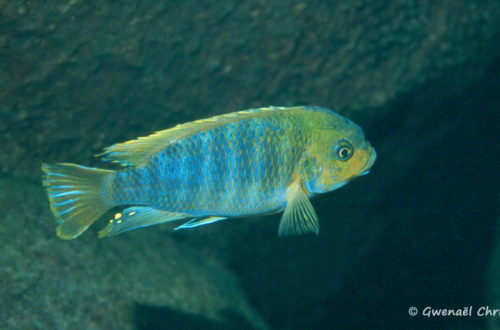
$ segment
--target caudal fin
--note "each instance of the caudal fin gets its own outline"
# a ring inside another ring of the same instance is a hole
[[[51,209],[57,220],[57,236],[63,239],[73,239],[80,235],[94,222],[106,212],[109,207],[104,204],[102,193],[102,186],[104,178],[108,175],[113,173],[114,171],[85,167],[74,164],[62,164],[51,165],[47,164],[42,164],[41,168],[44,173],[43,183],[47,190]]]

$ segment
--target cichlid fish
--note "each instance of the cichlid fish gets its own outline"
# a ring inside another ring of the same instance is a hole
[[[280,236],[304,234],[310,232],[319,233],[318,219],[309,199],[313,195],[337,189],[356,177],[368,173],[376,158],[376,151],[365,138],[362,129],[351,121],[325,108],[306,106],[261,108],[226,114],[184,124],[140,138],[106,148],[102,155],[105,161],[116,162],[126,167],[115,171],[64,163],[51,165],[41,164],[51,209],[57,220],[57,235],[63,239],[71,239],[80,235],[94,222],[114,207],[121,206],[126,208],[115,214],[106,227],[99,232],[99,237],[110,236],[141,227],[179,220],[190,220],[175,229],[196,227],[229,218],[284,211],[278,230]]]

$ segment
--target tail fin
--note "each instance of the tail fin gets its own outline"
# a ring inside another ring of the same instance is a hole
[[[63,239],[73,239],[80,235],[94,222],[106,212],[109,207],[104,204],[102,193],[102,186],[104,178],[108,175],[113,173],[114,171],[85,167],[74,164],[42,164],[42,171],[45,173],[43,183],[47,190],[51,209],[56,218],[58,224],[57,229],[57,236]]]

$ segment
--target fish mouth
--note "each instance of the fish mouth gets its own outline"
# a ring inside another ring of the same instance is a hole
[[[362,176],[370,173],[370,169],[373,165],[377,157],[377,154],[374,148],[373,148],[369,142],[365,142],[364,144],[363,142],[363,147],[369,150],[371,150],[370,158],[367,161],[364,167],[363,168],[363,172],[359,175]]]

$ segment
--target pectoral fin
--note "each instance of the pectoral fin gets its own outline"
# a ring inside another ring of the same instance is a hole
[[[173,229],[176,230],[189,228],[193,228],[199,226],[208,224],[227,219],[228,218],[222,217],[210,217],[206,218],[201,218],[203,219],[197,218],[189,221]]]
[[[283,214],[278,230],[278,235],[282,236],[299,235],[314,232],[317,236],[319,233],[319,225],[317,216],[308,198],[299,185],[297,184],[290,188],[287,197],[287,205]]]
[[[149,207],[130,207],[120,212],[115,214],[113,218],[110,220],[108,225],[98,233],[100,238],[119,234],[128,231],[139,228],[153,225],[182,219],[190,217],[189,215],[185,214],[162,211]]]

